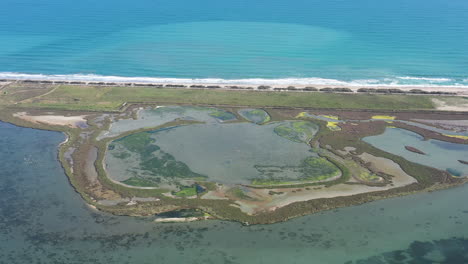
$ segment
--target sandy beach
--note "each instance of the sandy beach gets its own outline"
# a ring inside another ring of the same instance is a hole
[[[86,118],[85,120],[86,115],[74,116],[70,116],[48,115],[37,115],[39,116],[31,115],[27,114],[29,113],[23,112],[19,112],[12,115],[14,116],[24,120],[27,121],[34,123],[41,123],[51,125],[70,126],[68,127],[76,128],[78,127],[78,123],[83,122],[81,123],[86,123]]]
[[[347,88],[356,93],[360,88],[369,89],[398,89],[404,92],[409,92],[412,90],[421,90],[425,92],[438,92],[451,93],[458,96],[468,96],[468,87],[464,86],[446,86],[436,85],[432,86],[426,85],[380,85],[351,83],[335,84],[337,83],[324,84],[320,84],[312,82],[290,80],[286,79],[242,79],[238,80],[204,79],[162,79],[158,82],[150,81],[95,81],[68,79],[41,79],[6,79],[0,80],[0,84],[20,83],[39,84],[72,85],[109,86],[147,86],[159,88],[184,88],[207,89],[230,89],[268,91],[288,90],[289,91],[306,91],[314,88],[318,90],[326,88],[336,89],[339,88]]]

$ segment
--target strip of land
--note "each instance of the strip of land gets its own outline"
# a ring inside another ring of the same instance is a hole
[[[19,83],[35,84],[78,85],[101,86],[149,87],[166,88],[186,88],[209,89],[253,90],[274,91],[312,91],[335,92],[363,92],[391,94],[392,93],[427,94],[446,94],[463,96],[468,95],[468,88],[460,86],[436,86],[404,85],[396,86],[388,85],[324,85],[309,83],[311,84],[297,84],[293,82],[277,84],[272,81],[267,81],[263,84],[257,82],[248,83],[248,81],[232,81],[226,80],[226,83],[212,83],[204,81],[184,80],[169,82],[112,82],[84,81],[65,79],[50,79],[46,80],[36,79],[1,79],[0,84]]]
[[[385,110],[392,111],[396,109],[401,110],[433,110],[468,111],[468,97],[438,95],[410,96],[403,94],[355,93],[344,93],[314,92],[300,91],[292,92],[264,90],[239,90],[186,88],[182,89],[145,86],[100,86],[80,84],[73,85],[55,84],[42,84],[19,82],[15,82],[4,87],[0,96],[0,106],[5,105],[27,108],[54,109],[88,111],[119,111],[131,104],[143,103],[162,104],[203,104],[217,106],[227,106],[231,105],[244,106],[329,109],[354,109]]]

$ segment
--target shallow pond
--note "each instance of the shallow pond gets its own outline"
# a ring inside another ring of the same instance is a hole
[[[242,109],[237,112],[243,117],[243,118],[254,123],[261,124],[270,121],[270,117],[268,113],[265,111],[261,109]]]
[[[254,179],[285,180],[296,180],[303,179],[311,174],[323,174],[327,166],[321,166],[321,171],[311,172],[310,167],[306,175],[304,162],[309,161],[308,165],[313,165],[309,158],[316,158],[317,154],[311,149],[306,140],[300,141],[314,135],[319,128],[314,124],[309,122],[293,122],[285,121],[260,126],[252,123],[234,123],[228,124],[212,123],[181,126],[172,128],[140,133],[114,141],[111,148],[108,152],[106,161],[109,174],[114,179],[123,181],[137,175],[145,174],[144,170],[149,171],[155,175],[173,177],[181,172],[180,178],[189,177],[189,178],[206,177],[211,181],[228,184],[250,184]],[[173,170],[164,175],[160,175],[168,168],[167,164],[173,164]],[[283,129],[280,135],[277,130],[284,127],[289,129]],[[135,149],[138,144],[142,145],[143,149]],[[145,139],[148,143],[140,143]]]
[[[101,134],[98,139],[113,137],[126,132],[143,128],[147,128],[156,127],[175,120],[199,121],[204,122],[215,123],[236,120],[236,115],[221,109],[205,107],[183,106],[165,106],[163,107],[159,107],[152,109],[142,109],[138,110],[136,119],[129,118],[120,120],[113,122],[109,130]]]
[[[468,160],[468,145],[458,144],[435,140],[424,140],[423,137],[416,133],[404,129],[394,128],[386,128],[385,132],[380,135],[367,137],[363,138],[364,141],[378,148],[396,155],[401,156],[410,161],[437,168],[442,170],[446,170],[456,176],[461,176],[468,175],[468,165],[462,164],[457,160]],[[412,152],[405,149],[405,146],[413,147],[425,153],[425,155]]]

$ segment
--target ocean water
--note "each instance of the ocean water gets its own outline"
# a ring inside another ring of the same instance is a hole
[[[453,189],[384,200],[362,205],[335,210],[297,218],[286,222],[270,225],[243,226],[237,223],[220,221],[209,221],[175,224],[154,223],[152,218],[122,217],[110,215],[90,209],[72,188],[57,159],[57,146],[66,138],[62,133],[23,128],[0,122],[0,217],[0,264],[33,263],[204,263],[326,263],[368,264],[383,263],[417,263],[468,263],[467,251],[468,247],[468,203],[468,185]]]
[[[383,1],[357,0],[353,1],[333,0],[282,0],[230,1],[208,0],[193,1],[183,0],[145,0],[131,1],[117,0],[83,1],[61,0],[36,1],[30,0],[3,0],[0,9],[0,78],[60,78],[53,75],[63,75],[67,78],[85,80],[177,81],[181,79],[225,83],[268,83],[362,85],[423,85],[468,86],[468,0],[405,0]]]

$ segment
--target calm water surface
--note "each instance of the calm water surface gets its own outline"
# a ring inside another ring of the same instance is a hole
[[[410,161],[437,168],[442,170],[446,170],[457,176],[468,176],[468,166],[459,162],[458,160],[468,161],[468,145],[451,143],[432,139],[426,140],[419,134],[404,129],[394,128],[387,128],[383,134],[363,138],[363,141],[367,142],[375,147],[402,157]],[[426,154],[423,155],[406,150],[405,146],[414,147]]]
[[[158,224],[151,222],[152,218],[136,218],[112,216],[89,209],[69,184],[56,157],[58,144],[65,139],[63,134],[18,127],[0,122],[0,248],[0,263],[156,263],[176,263],[182,261],[186,263],[315,263],[344,263],[348,261],[355,263],[391,263],[376,261],[381,259],[394,260],[406,257],[421,263],[428,258],[446,260],[446,254],[453,258],[444,263],[461,263],[468,261],[466,254],[468,231],[465,227],[468,222],[468,186],[442,191],[386,200],[298,218],[287,222],[271,225],[245,227],[236,223],[217,221],[209,221],[186,224]]]
[[[275,127],[290,123],[288,122],[276,122],[265,125],[259,125],[252,123],[243,123],[221,124],[217,123],[190,125],[154,131],[152,137],[155,141],[152,145],[158,145],[164,152],[173,156],[176,160],[185,164],[194,172],[206,176],[212,181],[225,184],[249,184],[254,179],[267,178],[296,180],[304,175],[299,168],[308,157],[317,157],[308,144],[301,142],[296,142],[277,135],[274,131]],[[143,158],[120,158],[113,156],[119,153],[131,153],[124,147],[115,140],[116,148],[108,152],[106,156],[106,168],[112,178],[121,181],[131,178],[134,174],[134,168],[141,168],[140,162]],[[266,172],[259,170],[256,166],[261,166],[265,169],[274,170],[269,177],[265,176]],[[312,130],[314,135],[318,128],[314,125]]]

